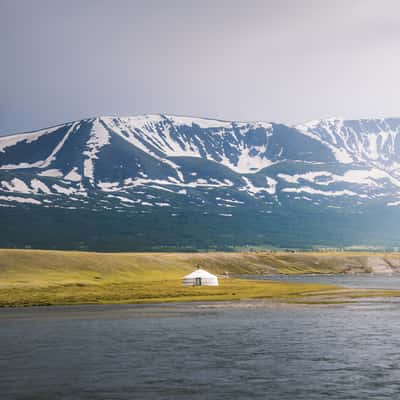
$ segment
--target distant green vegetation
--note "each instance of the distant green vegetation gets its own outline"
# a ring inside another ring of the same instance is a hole
[[[280,198],[282,205],[270,205],[266,208],[264,203],[234,189],[218,188],[211,191],[203,206],[194,207],[185,196],[164,192],[162,198],[174,207],[153,207],[150,213],[125,207],[124,212],[118,212],[119,200],[111,204],[111,210],[101,209],[102,200],[111,201],[106,193],[91,194],[87,199],[88,204],[79,203],[79,209],[46,208],[26,205],[10,208],[0,207],[0,248],[19,248],[71,250],[112,251],[160,251],[177,252],[209,250],[230,251],[245,247],[310,249],[315,246],[337,248],[378,246],[385,249],[399,247],[399,229],[393,222],[400,218],[400,210],[396,207],[373,207],[365,209],[354,203],[336,200],[337,209],[318,206],[311,202]],[[229,208],[230,217],[220,216],[225,210],[207,199],[229,196],[245,203],[244,207]],[[160,196],[160,190],[147,188],[148,195]],[[0,180],[11,180],[6,173],[0,171]],[[23,180],[29,179],[21,172],[17,176]],[[68,206],[77,206],[72,199]],[[352,212],[347,212],[349,205],[354,208]]]
[[[333,273],[349,271],[358,272],[368,272],[369,259],[380,257],[375,254],[343,253],[99,253],[31,250],[0,250],[0,306],[14,306],[60,304],[105,303],[141,303],[181,301],[252,299],[266,299],[283,301],[312,303],[347,301],[352,298],[374,296],[399,296],[400,291],[348,290],[329,285],[245,280],[226,277],[230,275],[278,273]],[[221,275],[219,287],[207,287],[195,288],[181,287],[181,278],[199,266],[213,273]],[[400,256],[394,255],[384,255],[387,259],[400,261]]]

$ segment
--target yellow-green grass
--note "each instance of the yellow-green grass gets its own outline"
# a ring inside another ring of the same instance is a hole
[[[325,290],[332,290],[336,288],[325,285],[254,281],[235,279],[221,279],[219,287],[181,287],[181,280],[175,279],[160,280],[136,282],[97,284],[86,285],[82,284],[63,284],[42,288],[33,288],[29,287],[4,289],[0,290],[0,305],[7,306],[69,304],[110,303],[143,303],[218,300],[259,299],[263,298],[287,300],[301,296],[306,296],[313,292],[321,293]]]
[[[0,306],[12,306],[58,304],[109,303],[141,303],[185,301],[253,299],[267,299],[280,301],[313,303],[345,301],[360,297],[399,296],[400,291],[343,290],[337,287],[327,285],[263,281],[253,281],[221,278],[219,287],[208,287],[194,288],[181,286],[181,278],[199,265],[213,273],[220,274],[297,273],[324,273],[341,272],[350,265],[356,272],[367,271],[368,265],[367,260],[369,256],[377,257],[377,255],[361,255],[357,253],[183,253],[99,253],[29,250],[0,250]],[[398,255],[389,255],[397,262]]]
[[[0,306],[14,306],[90,304],[123,303],[150,303],[208,301],[264,299],[277,302],[315,304],[348,302],[359,298],[400,296],[400,291],[388,290],[358,290],[344,289],[330,285],[302,283],[265,281],[256,281],[236,279],[221,279],[219,287],[181,287],[181,280],[171,279],[166,280],[99,284],[62,284],[45,287],[28,287],[10,288],[0,290]]]
[[[135,280],[148,281],[161,276],[165,278],[177,278],[199,266],[217,274],[227,272],[231,274],[254,274],[283,273],[287,274],[312,273],[371,272],[371,258],[381,258],[400,271],[400,254],[376,253],[323,253],[319,252],[295,253],[220,253],[102,253],[67,251],[19,250],[0,249],[0,287],[15,286],[46,286],[50,284],[83,282],[88,283],[100,281],[105,282],[123,282]]]

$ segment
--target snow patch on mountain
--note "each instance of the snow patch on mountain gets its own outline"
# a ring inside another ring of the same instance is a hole
[[[64,144],[69,137],[75,130],[79,128],[80,124],[79,122],[74,122],[70,128],[61,140],[56,146],[53,150],[48,158],[41,163],[39,167],[42,168],[46,168],[50,166],[50,165],[56,158],[57,153],[61,150]]]
[[[204,118],[181,116],[165,115],[165,117],[169,119],[173,124],[180,126],[190,126],[196,125],[203,129],[218,128],[224,128],[228,129],[232,127],[232,123],[227,121],[208,119]]]
[[[310,172],[302,174],[289,175],[287,174],[278,174],[277,176],[289,183],[295,184],[299,184],[301,180],[312,182],[315,184],[327,186],[333,183],[352,183],[360,185],[374,186],[378,186],[379,182],[376,180],[387,179],[394,185],[400,188],[400,181],[386,172],[376,168],[370,168],[372,169],[356,170],[348,170],[342,175],[334,174],[326,171]]]
[[[80,123],[75,121],[70,128],[61,140],[55,147],[51,152],[49,156],[44,160],[40,160],[32,163],[26,162],[21,162],[17,164],[8,164],[0,166],[0,169],[7,170],[27,169],[32,168],[47,168],[56,158],[57,153],[61,150],[65,142],[73,131],[79,127]],[[60,125],[59,127],[44,131],[38,131],[41,133],[34,132],[26,134],[22,134],[22,138],[18,135],[7,137],[5,138],[10,140],[4,141],[2,149],[5,149],[12,146],[17,144],[23,140],[27,142],[27,143],[31,143],[36,140],[40,137],[45,134],[50,134],[60,128]],[[0,138],[0,147],[2,144],[1,138]],[[11,140],[12,137],[15,140]]]
[[[344,164],[349,164],[354,161],[351,155],[346,149],[337,146],[337,141],[332,129],[332,123],[336,128],[342,125],[343,121],[341,120],[325,120],[323,121],[313,121],[309,123],[302,125],[297,125],[296,129],[305,135],[311,138],[320,142],[329,148],[333,153],[337,161]],[[331,139],[333,143],[327,140],[315,133],[315,128],[319,122],[323,125]]]
[[[106,145],[110,143],[109,138],[109,134],[108,132],[101,123],[98,117],[93,123],[91,131],[90,137],[87,143],[87,150],[82,153],[87,157],[84,161],[84,176],[88,178],[93,184],[94,180],[94,160],[97,159],[97,155],[101,148]]]
[[[50,128],[43,129],[38,131],[18,134],[7,136],[0,137],[0,152],[4,152],[6,148],[14,146],[19,143],[23,141],[27,143],[31,143],[37,140],[43,136],[50,134],[62,127],[64,125],[58,125],[58,126]]]
[[[25,182],[18,178],[13,178],[9,184],[9,190],[13,192],[17,192],[27,194],[31,193],[31,191],[30,189]]]
[[[272,124],[266,123],[230,123],[222,121],[185,117],[159,116],[149,115],[141,117],[128,117],[122,118],[104,117],[100,118],[110,130],[115,132],[122,138],[153,157],[169,165],[176,170],[180,180],[183,181],[183,176],[174,162],[165,158],[180,157],[186,157],[205,158],[222,164],[239,173],[254,173],[274,163],[265,157],[266,146],[249,146],[245,144],[246,135],[251,130],[257,128],[264,128],[266,136],[271,136]],[[178,134],[178,126],[197,126],[211,131],[206,134],[193,137],[186,134]],[[225,139],[233,143],[238,153],[232,158],[231,152],[224,144]],[[236,128],[235,135],[232,131]]]
[[[66,188],[61,186],[57,184],[53,184],[52,186],[55,191],[62,194],[69,195],[76,193],[76,190],[73,188]]]
[[[329,119],[310,122],[296,127],[304,134],[320,141],[332,149],[335,154],[339,155],[338,161],[345,163],[347,157],[348,161],[366,162],[373,164],[387,170],[393,162],[399,162],[398,146],[399,146],[398,140],[400,131],[400,119],[368,119],[352,120],[334,119]]]
[[[63,174],[60,170],[56,169],[50,169],[43,171],[37,174],[40,176],[47,177],[52,177],[59,178],[63,176]]]
[[[270,177],[266,176],[267,186],[268,186],[267,190],[267,194],[268,193],[272,195],[276,194],[276,190],[277,182],[276,180]]]
[[[334,191],[328,190],[326,191],[315,189],[311,187],[301,187],[299,188],[284,188],[283,187],[282,192],[293,193],[307,193],[312,195],[331,196],[337,197],[340,196],[357,196],[363,198],[368,198],[368,196],[363,194],[360,194],[350,190],[340,190]]]
[[[396,206],[400,206],[400,201],[392,201],[394,202],[389,202],[388,201],[387,206],[392,207]]]
[[[0,200],[2,201],[13,202],[29,204],[40,205],[41,203],[40,201],[32,198],[21,197],[15,196],[6,196],[0,195]]]
[[[82,180],[82,176],[78,173],[78,169],[79,168],[75,167],[66,175],[65,175],[64,179],[70,181],[77,182]]]
[[[37,193],[41,192],[45,194],[51,194],[51,192],[47,185],[41,181],[37,179],[32,179],[30,185],[33,189],[34,192]]]

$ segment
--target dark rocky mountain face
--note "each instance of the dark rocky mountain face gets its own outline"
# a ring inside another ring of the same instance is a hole
[[[180,249],[228,248],[235,246],[258,246],[309,247],[317,245],[335,247],[359,245],[397,246],[399,230],[396,223],[400,201],[400,119],[361,120],[351,121],[336,119],[316,121],[294,127],[271,123],[226,122],[206,119],[160,115],[149,115],[126,118],[103,117],[74,122],[34,132],[0,137],[0,247],[85,248],[101,250]]]

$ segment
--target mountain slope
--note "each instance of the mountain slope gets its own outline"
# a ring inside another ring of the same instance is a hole
[[[164,115],[146,115],[135,117],[100,117],[73,122],[34,132],[0,137],[0,229],[0,245],[66,248],[92,248],[108,250],[128,250],[170,247],[209,248],[248,245],[268,245],[290,247],[308,247],[314,245],[340,246],[366,244],[397,245],[397,228],[392,226],[400,200],[400,119],[350,121],[335,119],[315,121],[294,127],[271,123],[228,122],[207,119]],[[358,230],[363,227],[363,236]]]

